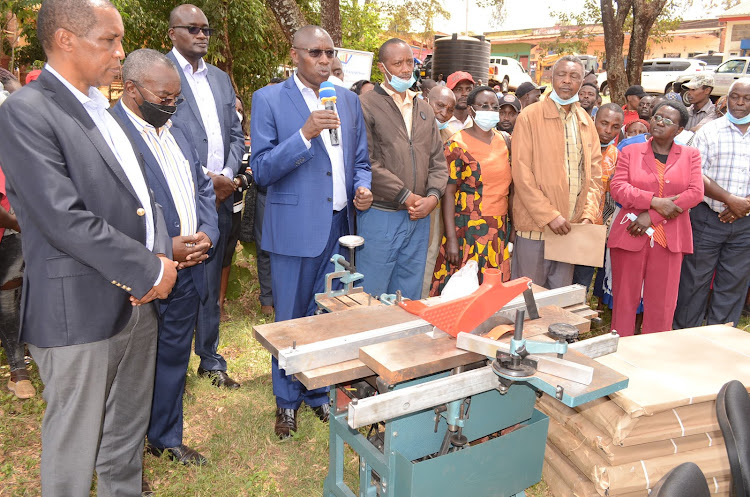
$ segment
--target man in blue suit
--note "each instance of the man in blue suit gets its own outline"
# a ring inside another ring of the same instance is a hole
[[[237,187],[233,181],[239,169],[244,151],[244,136],[239,119],[235,111],[235,94],[229,75],[203,60],[207,52],[209,39],[213,32],[204,13],[195,5],[185,4],[175,7],[169,16],[169,36],[175,48],[166,55],[179,67],[183,97],[187,104],[180,106],[172,119],[173,123],[193,139],[200,160],[213,183],[217,201],[220,237],[214,243],[214,255],[206,263],[208,298],[200,307],[195,336],[195,352],[201,359],[197,374],[211,378],[214,386],[237,389],[240,385],[228,376],[226,362],[218,352],[220,314],[219,301],[222,261],[232,224],[233,193]]]
[[[277,321],[312,315],[316,307],[313,294],[324,291],[324,275],[334,269],[330,257],[339,250],[338,237],[354,232],[355,207],[360,210],[368,209],[372,202],[371,177],[365,126],[358,97],[342,87],[336,87],[336,111],[324,110],[318,95],[320,84],[328,79],[335,54],[333,42],[326,31],[316,26],[305,26],[294,34],[291,56],[297,69],[295,75],[281,84],[264,87],[253,94],[251,128],[252,150],[251,165],[256,183],[267,188],[267,202],[263,222],[262,248],[271,254],[272,288]],[[309,391],[278,367],[278,362],[272,358],[273,388],[277,403],[275,433],[281,438],[289,437],[297,428],[297,410],[303,401],[325,422],[328,418],[328,387]],[[340,145],[332,145],[330,130],[338,130]]]
[[[214,193],[210,180],[203,171],[191,139],[169,121],[180,102],[181,85],[177,67],[161,53],[148,49],[140,49],[129,54],[123,66],[124,93],[113,112],[127,132],[132,136],[144,160],[147,180],[157,201],[162,207],[172,245],[174,260],[179,263],[177,281],[170,297],[159,301],[159,328],[155,382],[148,437],[148,451],[159,456],[164,450],[174,459],[186,464],[202,464],[206,462],[204,456],[182,443],[182,401],[193,333],[200,303],[207,298],[205,261],[213,241],[219,238],[218,222]]]

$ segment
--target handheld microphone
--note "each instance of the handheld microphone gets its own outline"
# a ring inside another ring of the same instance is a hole
[[[325,81],[320,84],[319,92],[320,100],[324,105],[326,110],[335,111],[335,103],[337,99],[334,86],[331,82]],[[338,131],[337,129],[329,129],[331,145],[340,146]]]

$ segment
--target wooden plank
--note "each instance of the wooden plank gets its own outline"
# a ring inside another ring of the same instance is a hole
[[[350,298],[358,303],[363,306],[381,306],[385,305],[375,298],[364,292],[359,292],[361,293],[357,293],[349,295]]]
[[[299,373],[295,375],[308,389],[314,389],[354,381],[368,376],[372,376],[374,372],[358,359],[354,359],[345,362],[313,369]]]
[[[359,353],[360,360],[384,380],[388,384],[394,384],[472,363],[485,360],[483,356],[455,348],[456,340],[450,336],[434,339],[424,335],[414,336],[368,346],[360,348]]]
[[[576,350],[576,351],[593,359],[616,352],[618,347],[619,337],[616,333],[610,333],[573,343],[569,345],[569,349]]]
[[[348,335],[282,349],[278,351],[278,362],[280,368],[291,374],[350,360],[357,357],[359,349],[364,346],[409,336],[427,333],[435,327],[426,321],[418,319]],[[359,307],[343,314],[348,315],[363,307]]]
[[[298,346],[344,336],[414,320],[415,316],[396,306],[360,306],[350,309],[345,312],[330,313],[267,324],[253,326],[253,336],[270,352],[276,357],[280,349],[292,347],[295,341]]]
[[[318,306],[327,311],[332,313],[337,312],[341,312],[350,308],[342,302],[337,298],[324,298],[318,299]]]

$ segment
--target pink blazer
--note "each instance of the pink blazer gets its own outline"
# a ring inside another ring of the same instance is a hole
[[[648,210],[653,224],[661,223],[664,227],[669,251],[674,252],[693,253],[692,231],[688,210],[702,201],[704,194],[700,154],[696,148],[673,144],[666,163],[664,191],[662,197],[680,196],[675,202],[684,211],[674,219],[667,220],[650,207],[651,199],[658,194],[659,185],[655,159],[651,147],[651,138],[647,142],[629,145],[620,152],[617,163],[615,173],[610,185],[611,195],[622,207],[614,221],[609,235],[608,244],[609,248],[619,248],[630,251],[639,251],[652,241],[648,236],[633,237],[625,230],[631,221],[624,218],[630,211],[636,215]]]

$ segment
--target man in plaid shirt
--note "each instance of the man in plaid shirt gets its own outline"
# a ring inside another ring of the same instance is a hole
[[[694,242],[694,253],[685,256],[682,268],[677,307],[673,325],[675,329],[701,326],[705,317],[707,324],[739,323],[750,277],[750,180],[750,78],[743,78],[733,82],[728,95],[728,111],[725,116],[705,124],[696,134],[692,144],[700,151],[704,176],[705,200],[690,211]],[[713,293],[710,304],[707,303],[713,278]]]

